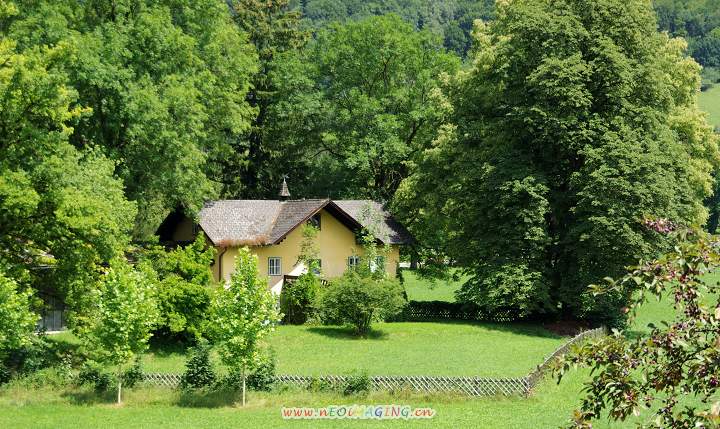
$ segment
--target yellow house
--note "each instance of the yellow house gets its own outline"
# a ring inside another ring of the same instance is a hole
[[[308,200],[223,200],[208,202],[199,213],[197,222],[180,215],[171,215],[158,230],[161,241],[184,242],[194,240],[197,233],[205,233],[207,241],[216,248],[216,259],[212,268],[216,281],[228,281],[234,269],[234,261],[239,248],[247,246],[258,258],[260,273],[268,277],[268,284],[274,293],[280,293],[286,278],[292,278],[306,272],[307,268],[298,261],[302,239],[302,224],[311,223],[318,228],[317,245],[319,252],[319,263],[324,277],[331,278],[340,276],[350,267],[357,263],[363,252],[363,247],[358,241],[358,236],[363,230],[372,232],[377,240],[378,245],[388,249],[386,255],[375,263],[382,266],[390,276],[396,276],[400,255],[400,246],[412,243],[412,237],[405,228],[392,218],[386,210],[378,203],[366,200],[345,200],[314,199]]]

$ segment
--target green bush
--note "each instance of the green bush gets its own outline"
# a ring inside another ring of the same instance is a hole
[[[203,235],[199,234],[195,242],[185,247],[181,247],[168,251],[161,247],[155,247],[147,250],[141,256],[143,262],[149,263],[157,274],[158,280],[157,292],[161,319],[158,331],[161,336],[177,337],[193,341],[201,335],[203,325],[205,324],[212,295],[211,285],[213,281],[210,266],[214,259],[214,250],[206,245]]]
[[[367,374],[363,372],[364,373],[353,374],[349,376],[346,381],[343,391],[343,395],[350,395],[363,394],[369,392],[371,388],[372,384],[370,378]]]
[[[182,377],[180,385],[181,389],[196,389],[211,386],[215,383],[216,377],[210,357],[210,347],[207,342],[203,341],[192,349],[190,357],[186,364],[186,370]]]
[[[0,386],[7,383],[11,380],[11,373],[7,367],[1,362],[0,363]]]
[[[96,392],[104,392],[110,389],[112,380],[110,374],[99,364],[95,362],[89,361],[83,365],[78,375],[77,382],[80,385],[91,385]]]
[[[276,360],[274,352],[268,351],[263,354],[262,359],[251,373],[247,379],[247,386],[252,389],[259,391],[270,391],[275,381],[276,371]]]
[[[11,373],[26,374],[57,365],[68,359],[69,350],[64,350],[62,344],[54,342],[48,340],[46,335],[41,334],[30,338],[28,343],[19,348],[10,351],[7,355],[4,363],[6,367]]]
[[[246,387],[257,391],[262,390],[267,391],[272,388],[275,380],[276,370],[276,362],[274,353],[268,350],[262,352],[258,364],[251,370],[246,379]],[[238,371],[232,371],[215,385],[216,390],[228,389],[233,390],[238,390],[242,389],[242,374]]]
[[[144,372],[143,372],[140,358],[138,357],[135,361],[132,367],[131,367],[121,375],[123,386],[129,388],[133,387],[144,380]]]
[[[344,276],[334,281],[322,292],[319,307],[321,319],[325,324],[347,324],[352,325],[357,335],[365,335],[370,331],[372,322],[390,319],[400,313],[406,304],[403,288],[397,280],[379,279],[363,276],[355,271],[348,271]]]
[[[333,384],[324,379],[313,377],[308,385],[308,390],[315,392],[328,392],[333,390]]]
[[[317,276],[311,273],[301,275],[296,281],[284,285],[280,297],[280,307],[284,323],[299,325],[306,323],[312,316],[315,310],[314,306],[320,287],[320,282]]]

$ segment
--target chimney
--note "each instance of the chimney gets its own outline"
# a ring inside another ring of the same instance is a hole
[[[279,194],[281,202],[282,201],[286,200],[291,196],[286,182],[286,177],[288,176],[283,176],[283,182],[281,186],[280,194]]]

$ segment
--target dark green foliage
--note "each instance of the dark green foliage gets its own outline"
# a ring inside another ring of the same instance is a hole
[[[206,245],[203,233],[198,235],[194,243],[168,251],[159,247],[152,248],[142,254],[141,259],[151,264],[158,277],[158,302],[161,314],[160,333],[182,339],[193,341],[200,336],[206,319],[212,292],[212,275],[210,266],[214,259],[214,249]]]
[[[0,386],[1,386],[6,383],[7,383],[12,379],[12,375],[10,371],[5,365],[3,362],[0,362]]]
[[[247,95],[247,101],[256,111],[249,131],[231,142],[235,155],[219,160],[222,167],[223,196],[235,198],[275,198],[284,173],[295,176],[297,159],[291,159],[295,153],[286,146],[276,142],[276,129],[285,129],[284,124],[276,123],[270,112],[280,104],[287,102],[289,94],[286,88],[278,87],[278,80],[282,78],[296,79],[298,70],[288,65],[283,56],[287,53],[291,54],[302,48],[309,38],[309,33],[300,27],[300,13],[288,9],[288,0],[230,0],[235,12],[234,19],[239,28],[247,33],[259,56],[259,68],[251,78],[252,85]]]
[[[403,296],[403,288],[397,280],[379,279],[362,276],[354,270],[348,272],[342,277],[331,282],[320,296],[319,314],[322,321],[326,324],[348,324],[353,326],[357,335],[368,335],[373,322],[380,321],[394,317],[401,311],[406,302]]]
[[[250,75],[257,69],[257,57],[246,37],[232,22],[230,10],[223,1],[209,0],[139,0],[116,2],[43,1],[18,2],[18,14],[8,25],[7,35],[18,41],[19,50],[27,52],[45,45],[61,47],[70,53],[65,57],[55,56],[53,63],[65,71],[69,93],[83,107],[73,128],[63,131],[77,148],[97,147],[113,161],[110,169],[123,180],[126,194],[139,208],[135,221],[134,235],[138,238],[145,238],[152,234],[169,209],[181,206],[192,212],[198,210],[204,201],[216,195],[218,186],[214,181],[219,173],[215,163],[234,155],[228,142],[247,131],[255,111],[244,99],[250,87]],[[102,237],[114,235],[109,231],[97,235]],[[24,94],[27,100],[43,100]],[[122,213],[118,204],[115,209]]]
[[[312,273],[307,273],[302,275],[296,280],[291,283],[286,283],[282,290],[280,297],[280,310],[284,317],[283,319],[284,323],[299,325],[303,324],[314,315],[316,300],[320,287],[320,281],[316,275]]]
[[[197,389],[211,386],[215,383],[216,377],[210,357],[211,346],[205,341],[201,341],[191,350],[189,359],[186,364],[186,369],[183,374],[180,386],[183,389]]]
[[[372,384],[371,380],[367,373],[362,372],[360,373],[352,374],[347,377],[343,390],[343,395],[357,395],[364,394],[370,391]]]
[[[32,337],[29,343],[19,348],[11,350],[3,362],[4,367],[13,374],[26,375],[44,369],[52,367],[62,366],[69,362],[70,363],[80,358],[61,342],[55,342],[48,340],[47,336],[40,334]]]
[[[398,15],[414,28],[431,32],[443,41],[446,49],[454,51],[460,55],[464,55],[469,50],[472,40],[471,33],[474,19],[488,20],[493,16],[494,0],[390,0],[376,1],[354,0],[295,0],[294,4],[302,11],[307,25],[316,29],[320,29],[334,22],[343,22],[363,19],[368,17],[393,13]]]
[[[144,380],[144,373],[142,367],[141,359],[138,357],[130,368],[125,371],[121,376],[122,382],[123,387],[127,388],[131,388],[135,386]]]
[[[112,376],[106,371],[102,365],[88,360],[83,366],[78,374],[77,383],[80,385],[91,385],[96,392],[105,392],[110,389],[112,382]]]
[[[262,390],[266,391],[271,389],[274,384],[276,373],[276,360],[274,352],[269,350],[262,350],[258,359],[255,365],[249,372],[246,379],[246,384],[248,388],[259,391]],[[237,370],[233,370],[216,384],[216,389],[221,389],[225,388],[237,391],[242,389],[243,378],[241,372]]]
[[[476,303],[491,312],[513,312],[521,317],[536,316],[586,319],[616,324],[625,298],[613,295],[594,297],[586,293],[587,285],[621,272],[632,262],[655,254],[668,246],[667,238],[649,234],[641,225],[647,215],[665,216],[679,222],[701,225],[708,215],[702,204],[712,189],[711,171],[718,165],[717,139],[696,106],[700,67],[685,56],[683,43],[656,32],[656,19],[648,3],[641,0],[572,1],[516,0],[497,4],[496,21],[478,28],[472,69],[458,77],[450,89],[454,107],[453,124],[445,127],[396,195],[396,206],[420,243],[442,251],[471,276],[457,297]]]
[[[697,61],[704,66],[720,66],[720,3],[716,0],[654,0],[653,2],[658,18],[658,26],[661,31],[667,31],[672,35],[686,38],[690,45],[690,52]]]
[[[416,321],[441,319],[460,320],[489,321],[514,321],[519,320],[517,313],[511,310],[505,313],[497,312],[490,312],[481,306],[473,302],[422,301],[409,301],[402,311],[402,312],[391,318],[394,321]]]
[[[263,352],[262,356],[247,378],[247,386],[252,389],[259,391],[269,391],[273,386],[275,381],[276,371],[276,358],[273,350],[267,350]]]

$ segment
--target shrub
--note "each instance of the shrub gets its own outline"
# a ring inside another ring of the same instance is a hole
[[[314,313],[314,306],[318,292],[320,288],[320,282],[316,275],[312,273],[308,273],[302,275],[295,281],[284,286],[280,296],[280,309],[284,316],[283,320],[285,323],[299,325],[304,324]]]
[[[143,372],[140,358],[138,357],[130,368],[121,375],[123,385],[126,387],[131,388],[144,380],[144,372]]]
[[[109,373],[105,371],[101,365],[92,361],[88,361],[83,366],[78,374],[77,383],[80,385],[92,385],[96,392],[104,392],[110,389],[111,383],[111,377]]]
[[[32,295],[32,291],[25,289],[21,289],[17,283],[0,271],[0,360],[4,360],[9,352],[20,349],[29,344],[33,337],[33,334],[38,317],[30,308],[30,303]]]
[[[0,363],[0,386],[10,381],[11,379],[11,374],[8,368],[1,362]]]
[[[333,384],[328,381],[324,379],[313,377],[308,385],[308,390],[315,392],[327,392],[333,390]]]
[[[186,364],[186,370],[182,377],[180,385],[181,389],[196,389],[211,386],[216,381],[216,376],[211,363],[210,354],[210,345],[205,341],[201,341],[197,346],[192,349],[190,358]]]
[[[321,294],[320,307],[321,319],[326,324],[352,324],[357,335],[365,335],[370,331],[372,322],[391,318],[400,313],[406,303],[403,297],[403,288],[397,280],[379,279],[363,276],[354,271],[349,271],[342,277],[332,282]]]
[[[199,337],[202,331],[202,327],[206,320],[210,303],[212,298],[211,293],[212,276],[210,265],[214,258],[214,250],[206,246],[203,234],[199,234],[195,242],[185,247],[181,247],[168,251],[160,247],[151,248],[143,255],[143,259],[151,264],[158,277],[158,285],[157,290],[160,315],[159,332],[167,336],[173,336],[193,340]]]
[[[343,394],[346,395],[362,394],[370,391],[372,384],[370,378],[366,373],[363,372],[359,373],[350,375],[347,379],[343,390]]]
[[[276,360],[274,352],[270,350],[264,353],[264,354],[248,377],[247,380],[248,387],[255,390],[262,391],[270,391],[275,381],[276,371]]]
[[[274,353],[270,351],[266,351],[261,353],[256,364],[247,376],[246,381],[247,387],[257,391],[262,390],[268,391],[272,388],[275,380],[276,370],[276,362]],[[238,390],[242,389],[242,373],[238,370],[234,370],[217,383],[216,389],[223,389]]]

